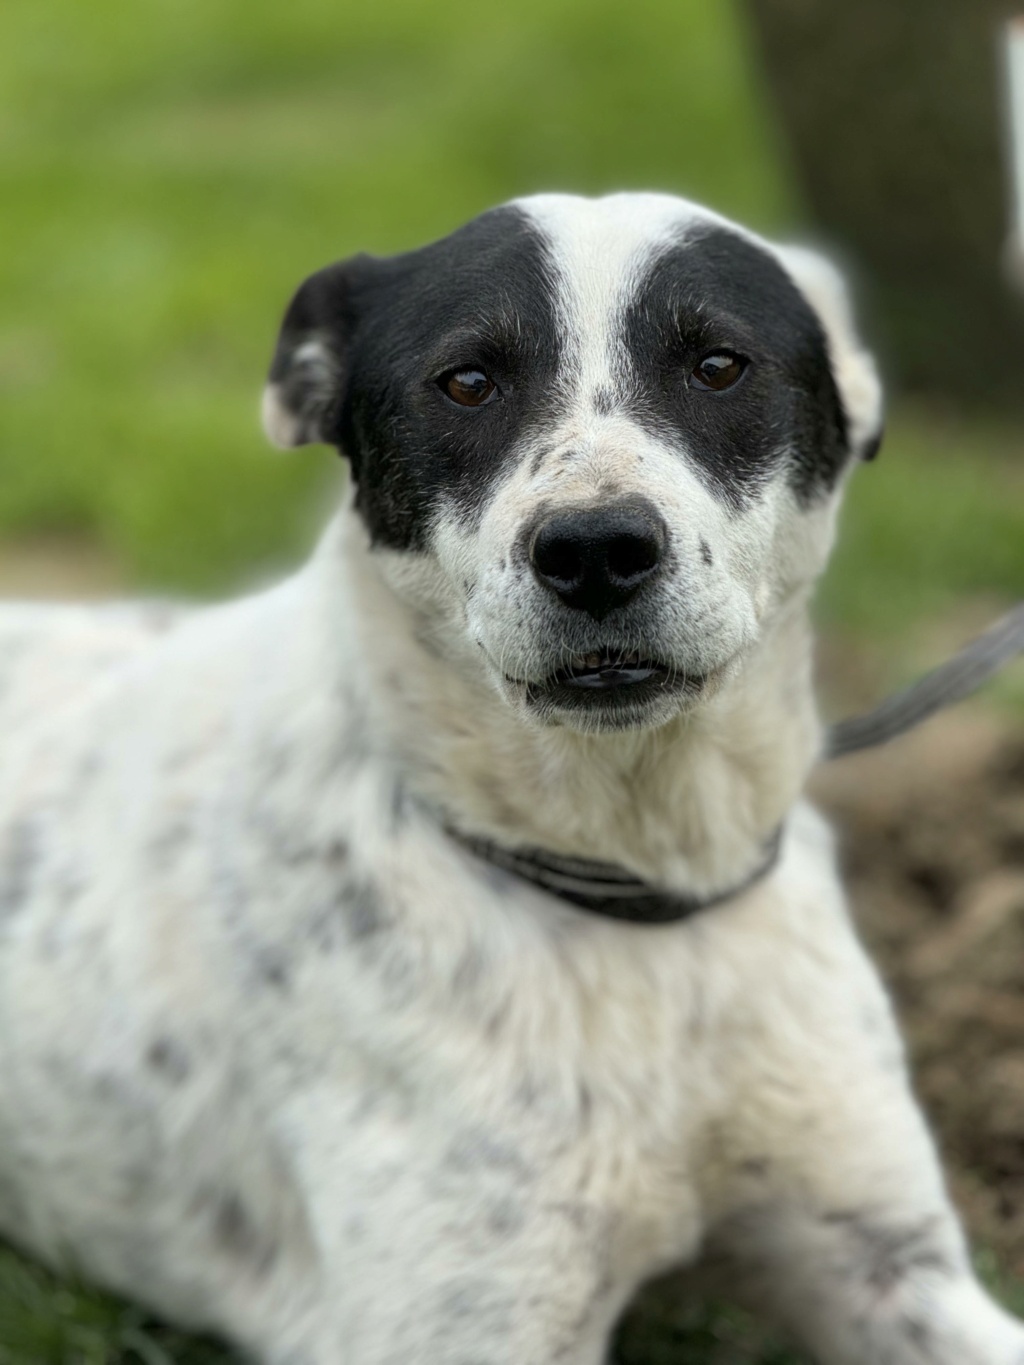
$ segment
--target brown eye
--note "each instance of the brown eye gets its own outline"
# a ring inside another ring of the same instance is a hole
[[[729,352],[718,352],[705,356],[692,371],[691,379],[696,387],[717,391],[723,391],[734,385],[743,374],[747,363],[743,358]]]
[[[466,369],[451,372],[441,378],[441,386],[451,399],[462,406],[478,407],[490,402],[497,392],[497,387],[487,374],[478,369]]]

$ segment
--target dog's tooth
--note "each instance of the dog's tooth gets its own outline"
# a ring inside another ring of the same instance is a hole
[[[585,656],[584,662],[588,667],[595,668],[600,666],[602,657],[599,652],[591,652]]]

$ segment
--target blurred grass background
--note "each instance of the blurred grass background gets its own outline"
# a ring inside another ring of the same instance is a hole
[[[225,591],[300,554],[327,506],[339,472],[324,450],[283,457],[265,448],[255,420],[259,388],[283,306],[306,272],[359,248],[387,254],[441,235],[487,205],[533,189],[657,187],[694,196],[770,234],[814,235],[745,13],[735,4],[536,0],[484,14],[445,14],[422,0],[401,0],[379,9],[296,0],[286,6],[236,0],[149,0],[141,7],[110,0],[4,0],[0,69],[0,536],[8,545],[49,533],[97,543],[127,585],[201,593]],[[855,479],[844,544],[823,600],[827,615],[860,628],[898,626],[907,613],[964,590],[1017,595],[1024,584],[1024,499],[1020,498],[1018,425],[957,412],[957,399],[975,392],[970,338],[964,338],[963,369],[951,374],[943,406],[896,407],[882,462]]]
[[[835,229],[854,214],[837,193],[855,148],[859,202],[871,192],[871,135],[809,156],[806,125],[831,99],[857,83],[813,59],[822,3],[758,0],[747,10],[732,0],[524,0],[513,7],[443,9],[424,0],[393,0],[388,6],[255,0],[3,0],[0,44],[0,576],[23,557],[54,557],[62,589],[74,592],[76,566],[101,564],[104,584],[203,595],[230,591],[291,563],[305,551],[337,488],[341,472],[322,448],[283,457],[264,446],[255,415],[262,378],[286,299],[307,272],[356,250],[390,253],[439,236],[490,204],[533,190],[657,188],[696,197],[768,234],[815,239],[823,224],[860,272],[892,371],[900,374],[900,335],[912,333],[917,349],[901,370],[917,391],[895,401],[880,463],[857,474],[820,611],[831,628],[886,642],[896,670],[912,623],[937,619],[967,596],[991,607],[1024,595],[1024,486],[1020,416],[1013,403],[978,401],[1020,356],[981,348],[982,330],[944,321],[936,302],[940,265],[887,312],[869,250]],[[215,1349],[148,1325],[137,1311],[59,1282],[7,1252],[0,1256],[0,1365],[208,1364]],[[690,1316],[622,1347],[629,1364],[780,1365],[789,1358],[731,1317]],[[880,212],[898,201],[900,150],[895,173],[873,192]],[[942,370],[928,374],[920,337],[942,339]],[[799,72],[818,80],[818,95],[801,106]],[[801,37],[809,57],[790,73],[785,58]],[[829,200],[815,166],[840,166]],[[908,16],[922,7],[886,0],[885,14]],[[868,0],[856,10],[866,25],[882,0]],[[951,178],[948,200],[964,199]]]
[[[284,460],[265,448],[255,422],[259,392],[283,306],[307,272],[356,250],[391,253],[440,236],[491,204],[537,188],[658,185],[685,190],[771,230],[794,218],[775,135],[752,73],[745,35],[729,3],[709,18],[694,0],[642,12],[608,0],[537,0],[469,15],[410,0],[375,8],[297,0],[281,6],[242,0],[150,0],[138,7],[111,0],[5,0],[0,66],[3,251],[0,257],[0,528],[7,536],[55,529],[96,536],[132,582],[197,591],[222,590],[265,563],[288,558],[306,543],[334,469],[323,450]]]

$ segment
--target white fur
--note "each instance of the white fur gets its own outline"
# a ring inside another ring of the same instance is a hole
[[[832,263],[806,247],[772,245],[772,250],[816,310],[824,328],[829,346],[835,380],[850,423],[850,438],[858,450],[880,433],[883,407],[881,385],[873,358],[859,343],[853,324],[852,314],[843,279]]]
[[[693,468],[670,485],[664,453],[568,394],[564,431],[578,453],[563,476],[521,463],[495,495],[475,536],[442,519],[429,556],[372,551],[349,500],[303,571],[269,593],[179,617],[157,640],[130,617],[11,607],[0,620],[0,1228],[34,1251],[143,1299],[183,1322],[220,1330],[271,1365],[555,1365],[599,1365],[616,1315],[645,1277],[713,1251],[737,1288],[770,1306],[826,1365],[1024,1365],[1024,1333],[976,1284],[926,1129],[911,1096],[889,1003],[848,922],[828,832],[799,794],[818,747],[805,600],[831,540],[835,505],[802,513],[779,485],[756,512],[725,515]],[[514,619],[534,612],[497,567],[520,520],[549,485],[585,503],[608,478],[654,495],[688,554],[693,527],[711,541],[719,569],[696,610],[679,591],[665,594],[667,633],[697,663],[723,663],[714,695],[641,730],[599,734],[526,724],[504,674],[538,665]],[[769,877],[727,904],[670,927],[632,926],[580,913],[475,861],[442,832],[440,809],[481,832],[621,862],[666,885],[709,889],[741,881],[769,831],[786,822],[781,861]],[[606,264],[621,291],[646,218],[656,239],[665,200],[610,205]],[[602,254],[601,214],[592,208],[568,228],[581,278]],[[606,291],[581,281],[564,306],[587,336],[599,334]],[[835,341],[837,365],[861,354]],[[588,376],[606,362],[592,345]]]

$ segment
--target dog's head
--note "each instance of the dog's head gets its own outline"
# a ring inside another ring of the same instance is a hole
[[[523,718],[591,731],[658,724],[716,690],[780,610],[824,567],[843,471],[878,447],[881,399],[873,364],[854,337],[841,281],[827,262],[805,250],[777,248],[693,204],[667,197],[626,193],[597,201],[543,195],[490,211],[438,243],[392,259],[359,258],[321,270],[300,288],[285,317],[264,401],[265,428],[278,445],[329,442],[348,456],[369,540],[395,589],[412,600],[434,644],[459,669],[483,672]]]

